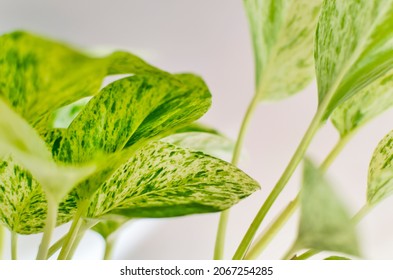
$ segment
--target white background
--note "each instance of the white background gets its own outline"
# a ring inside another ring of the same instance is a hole
[[[248,28],[241,0],[122,0],[102,1],[71,0],[65,1],[43,0],[0,0],[0,33],[20,29],[25,29],[63,40],[83,48],[103,48],[114,47],[131,50],[158,67],[173,72],[193,72],[203,76],[213,93],[213,106],[202,120],[206,123],[215,126],[232,138],[236,137],[242,117],[253,93],[253,61]],[[229,224],[226,255],[230,257],[257,211],[283,170],[300,140],[315,110],[317,102],[315,83],[297,95],[281,102],[260,105],[251,124],[245,143],[248,156],[241,164],[241,168],[261,183],[263,189],[233,208]],[[142,220],[132,223],[121,233],[114,257],[118,259],[208,259],[212,257],[218,214],[206,214],[186,217],[156,220]],[[365,202],[365,196],[368,164],[373,150],[379,140],[393,128],[393,113],[389,112],[378,118],[360,131],[330,169],[329,174],[337,184],[337,191],[346,202],[351,213],[355,213]],[[359,230],[365,259],[393,259],[393,199],[387,199],[360,224]],[[339,137],[329,123],[315,138],[307,154],[317,162],[321,161]],[[295,236],[297,220],[293,218],[288,226],[284,229],[261,257],[269,259],[281,257]],[[103,242],[95,233],[89,233],[78,251],[77,258],[100,259],[103,248]],[[267,218],[270,219],[294,197],[299,187],[300,178],[297,172]],[[20,239],[20,254],[22,258],[30,258],[34,256],[39,236],[29,236]]]

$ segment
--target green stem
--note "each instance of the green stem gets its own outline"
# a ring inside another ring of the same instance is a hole
[[[244,259],[249,259],[247,260],[255,259],[259,256],[266,247],[292,215],[295,211],[298,204],[299,194],[294,200],[290,202],[273,223],[266,229],[255,243],[255,245],[250,248],[249,252],[245,255]]]
[[[320,251],[313,249],[311,249],[302,254],[298,256],[296,256],[292,259],[297,260],[305,260],[319,253]]]
[[[282,259],[284,260],[288,260],[292,259],[293,256],[296,252],[297,251],[296,247],[296,243],[294,243],[283,257]]]
[[[109,260],[111,259],[113,255],[114,247],[116,239],[111,237],[111,235],[109,235],[105,240],[105,247],[104,260]]]
[[[246,133],[247,129],[249,125],[254,112],[258,104],[258,99],[256,93],[250,103],[248,108],[243,119],[241,127],[239,132],[234,150],[233,156],[231,161],[233,165],[238,165],[239,160],[241,155],[241,151],[243,146]],[[228,222],[229,214],[229,209],[222,212],[221,211],[220,218],[216,238],[215,248],[214,253],[214,259],[218,260],[223,258],[224,252],[226,231]]]
[[[270,194],[263,204],[250,226],[248,230],[240,244],[233,258],[233,259],[238,260],[243,258],[247,251],[259,227],[263,221],[271,207],[281,192],[284,188],[299,164],[303,157],[312,139],[318,130],[323,119],[324,113],[328,102],[323,102],[316,113],[297,149],[285,170]]]
[[[80,228],[77,234],[77,236],[75,240],[67,257],[67,259],[72,259],[73,255],[74,257],[75,252],[86,232],[86,231],[98,223],[98,221],[93,221],[89,222],[83,221],[83,225]]]
[[[18,234],[15,232],[11,232],[11,259],[13,260],[17,260],[17,250],[18,238]]]
[[[294,213],[298,205],[299,201],[299,192],[297,196],[292,202],[290,202],[284,210],[271,225],[258,239],[255,243],[255,245],[250,248],[250,253],[247,254],[245,258],[250,259],[254,259],[259,256],[274,237],[285,224]],[[343,137],[339,139],[339,140],[330,152],[321,165],[320,168],[322,171],[326,172],[333,162],[337,157],[351,138],[352,138],[353,133],[349,133]]]
[[[48,205],[46,222],[43,235],[37,256],[37,260],[45,260],[47,259],[52,235],[56,225],[57,218],[58,204],[55,199],[51,196],[47,194],[47,205]]]
[[[48,258],[49,258],[55,254],[60,248],[62,248],[63,245],[66,237],[66,235],[65,235],[57,241],[49,248],[48,253]]]
[[[79,206],[77,211],[75,215],[69,231],[64,241],[64,243],[61,251],[58,257],[58,260],[65,260],[69,257],[68,256],[77,237],[77,235],[81,226],[82,226],[83,222],[82,216],[87,208],[88,203],[84,200]]]
[[[2,225],[0,225],[0,260],[4,259],[3,258],[4,247],[5,237],[5,227]]]
[[[353,131],[341,137],[334,147],[330,152],[321,165],[320,168],[323,172],[326,172],[333,162],[342,151],[343,149],[346,145],[352,138],[355,133],[355,131]]]

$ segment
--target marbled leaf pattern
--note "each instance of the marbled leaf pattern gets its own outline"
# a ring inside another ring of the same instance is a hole
[[[372,119],[393,106],[393,71],[390,71],[388,74],[380,78],[357,94],[353,96],[335,109],[331,118],[334,125],[342,137],[354,131]]]
[[[251,194],[259,188],[259,184],[234,166],[223,161],[209,156],[199,152],[195,152],[159,141],[154,141],[142,148],[114,173],[95,193],[88,211],[88,217],[98,218],[110,214],[118,214],[130,217],[167,217],[209,212],[220,211],[228,208],[243,198]]]
[[[313,57],[313,45],[316,25],[322,0],[244,0],[244,2],[250,25],[253,43],[254,54],[256,73],[256,84],[258,97],[263,100],[271,100],[283,98],[296,93],[306,87],[315,76]]]
[[[162,139],[162,141],[178,146],[189,149],[195,151],[200,151],[211,156],[230,162],[232,158],[235,146],[235,142],[221,135],[214,134],[203,132],[184,132],[180,133],[176,133]]]
[[[125,73],[142,74],[147,73],[164,73],[149,65],[139,58],[127,52],[116,52],[106,57],[100,58],[91,57],[71,48],[67,45],[21,31],[1,35],[0,40],[0,96],[7,99],[12,107],[34,126],[45,129],[51,123],[51,112],[60,107],[71,103],[87,96],[93,96],[99,91],[104,77],[108,75]]]
[[[352,0],[325,0],[323,6],[317,29],[315,49],[316,68],[318,85],[319,104],[326,102],[325,118],[327,118],[338,105],[388,73],[393,67],[393,0],[366,1]]]
[[[371,159],[369,167],[368,179],[367,200],[370,205],[374,205],[376,204],[385,198],[393,194],[393,131],[392,131],[384,137],[380,142],[376,148]]]

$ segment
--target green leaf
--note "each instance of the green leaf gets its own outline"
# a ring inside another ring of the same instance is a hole
[[[0,219],[11,231],[23,234],[28,234],[43,231],[47,207],[46,199],[41,187],[31,175],[31,174],[9,158],[5,161],[0,161]]]
[[[219,211],[226,209],[257,190],[260,185],[234,166],[218,159],[206,155],[200,152],[194,152],[159,141],[155,141],[139,150],[129,161],[118,169],[97,191],[92,198],[87,217],[95,218],[113,214],[124,215],[130,217],[168,217],[199,213]]]
[[[223,136],[202,132],[185,132],[183,133],[177,133],[169,136],[162,139],[162,141],[175,145],[183,147],[195,151],[200,151],[211,156],[219,158],[228,162],[231,161],[235,145],[235,142]]]
[[[380,78],[357,94],[351,97],[341,105],[335,109],[332,115],[332,121],[335,126],[343,137],[360,127],[375,117],[393,106],[393,71],[390,71],[388,74]]]
[[[111,235],[118,231],[122,226],[130,220],[129,218],[122,216],[118,216],[114,217],[109,217],[109,219],[104,219],[97,224],[93,227],[91,229],[99,234],[105,239],[106,239]]]
[[[319,107],[324,103],[326,119],[338,105],[388,73],[393,67],[393,46],[392,42],[393,34],[393,0],[369,1],[348,0],[344,1],[338,0],[325,0],[323,6],[317,29],[315,51],[316,66],[319,100]]]
[[[9,100],[10,105],[30,123],[37,127],[46,127],[51,121],[51,112],[62,106],[69,104],[87,96],[94,96],[99,90],[105,76],[113,74],[128,73],[140,74],[153,73],[165,73],[149,65],[139,58],[126,52],[117,52],[103,58],[93,58],[73,49],[66,45],[24,32],[18,31],[0,36],[0,96],[4,97]]]
[[[309,160],[305,161],[303,184],[300,196],[300,223],[298,236],[295,247],[298,249],[311,249],[341,252],[353,255],[359,255],[358,243],[354,224],[351,220],[346,210],[333,191],[330,183],[324,177],[323,173],[315,167]]]
[[[325,260],[351,260],[350,258],[339,256],[331,256],[324,259]]]
[[[164,132],[193,121],[202,116],[210,106],[211,96],[207,88],[199,78],[189,75],[180,75],[173,77],[165,77],[157,75],[143,76],[136,75],[116,81],[106,87],[85,106],[83,110],[72,123],[58,142],[55,157],[64,162],[76,163],[89,161],[103,154],[115,153],[126,147],[156,136]]]
[[[7,158],[11,155],[13,159],[26,168],[43,187],[46,193],[51,195],[59,202],[76,184],[83,180],[95,170],[95,166],[91,165],[79,166],[69,166],[57,165],[53,160],[50,153],[47,148],[45,143],[31,126],[15,112],[11,109],[0,99],[0,158]]]
[[[252,35],[256,73],[256,88],[259,99],[266,100],[271,100],[283,98],[291,95],[301,90],[308,85],[310,81],[314,78],[313,47],[314,37],[317,20],[322,0],[244,0],[244,2],[250,25]]]
[[[370,205],[374,205],[389,196],[393,193],[393,131],[392,131],[382,139],[376,148],[374,152],[369,166],[368,179],[367,200]]]
[[[188,125],[175,130],[173,133],[176,134],[174,133],[193,132],[204,132],[217,135],[222,135],[219,131],[212,127],[196,122]]]

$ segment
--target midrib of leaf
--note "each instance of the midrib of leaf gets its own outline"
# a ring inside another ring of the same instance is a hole
[[[379,23],[381,18],[383,18],[388,10],[389,9],[381,9],[384,12],[380,12],[376,19],[370,27],[367,32],[366,36],[363,36],[350,59],[346,62],[337,76],[333,85],[329,90],[327,94],[324,96],[323,100],[318,109],[318,111],[321,107],[324,112],[326,110],[332,98],[337,90],[340,86],[342,82],[349,70],[355,63],[362,53],[367,42],[374,29]],[[386,7],[388,4],[388,2],[385,2]]]
[[[255,95],[259,96],[259,100],[263,99],[263,94],[264,90],[263,90],[266,86],[266,82],[264,81],[269,81],[270,75],[265,73],[269,73],[273,71],[268,71],[268,69],[270,69],[278,54],[278,46],[280,46],[283,40],[284,42],[285,40],[285,36],[283,36],[283,31],[285,28],[286,19],[281,24],[280,28],[278,33],[276,42],[273,44],[271,53],[270,53],[266,62],[266,68],[265,66],[260,74],[260,81],[257,86]],[[293,4],[296,0],[291,2],[289,3],[291,4],[285,5],[287,7],[283,13],[283,17],[281,18],[287,19],[287,16]],[[256,45],[256,43],[253,43],[254,47],[254,56],[259,57]],[[256,36],[254,30],[253,35],[253,36],[257,37]]]

